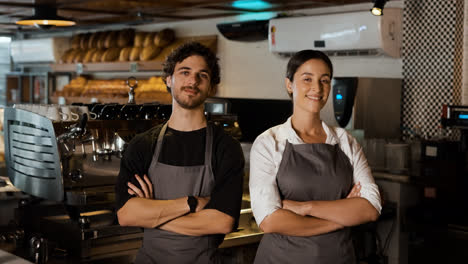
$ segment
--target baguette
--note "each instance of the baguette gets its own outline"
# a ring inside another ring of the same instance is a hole
[[[131,50],[132,52],[133,47],[125,47],[121,49],[119,57],[119,61],[129,61]]]
[[[106,31],[107,32],[101,32],[99,35],[99,37],[97,43],[97,48],[102,49],[106,48],[105,47],[105,45],[104,45],[108,34],[110,33]]]
[[[80,49],[73,49],[68,55],[66,59],[66,63],[73,63],[74,61],[74,59],[79,52],[80,52]]]
[[[118,37],[119,32],[117,31],[112,31],[108,33],[105,40],[104,45],[105,48],[112,48],[117,47],[117,43]]]
[[[105,49],[99,49],[93,54],[92,58],[92,62],[101,62],[101,59],[105,51]]]
[[[143,47],[143,43],[146,35],[146,32],[137,32],[135,33],[134,42],[134,46],[137,47]]]
[[[132,46],[132,41],[133,43],[135,33],[133,29],[127,29],[120,31],[118,34],[117,46],[124,48],[122,47]]]
[[[154,41],[154,38],[157,34],[157,32],[148,32],[145,36],[143,43],[143,47],[147,47],[153,45]]]
[[[174,41],[175,37],[175,31],[171,29],[164,29],[158,33],[154,38],[154,45],[156,45],[158,47],[162,48],[167,46]]]
[[[135,61],[139,60],[141,49],[142,51],[142,48],[137,46],[134,46],[131,51],[130,53],[129,60],[131,61]]]
[[[71,45],[73,49],[77,49],[80,48],[80,43],[81,39],[80,35],[75,35],[72,37],[71,44]]]
[[[141,61],[147,61],[152,59],[158,55],[160,53],[161,49],[161,48],[154,45],[149,45],[151,46],[144,47],[141,52],[139,57]]]
[[[86,50],[80,49],[76,54],[73,59],[74,64],[75,63],[79,63],[82,62],[84,57],[86,54]]]
[[[113,47],[115,48],[110,48],[106,50],[103,54],[101,58],[101,62],[109,62],[114,61],[119,58],[119,56],[121,48]]]
[[[80,40],[80,47],[83,51],[84,50],[88,48],[89,37],[90,39],[91,33],[85,33],[87,34],[83,34]]]
[[[87,63],[92,62],[92,59],[95,52],[99,50],[96,48],[91,48],[93,49],[89,49],[86,53],[86,54],[83,59],[83,63]]]
[[[98,41],[100,36],[100,32],[95,32],[93,33],[92,33],[89,39],[88,44],[88,48],[90,49],[97,48],[98,46]]]
[[[60,61],[60,63],[67,63],[68,57],[74,50],[73,48],[71,49],[69,49],[62,54]]]

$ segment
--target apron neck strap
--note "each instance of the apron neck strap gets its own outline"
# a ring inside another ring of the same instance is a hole
[[[158,137],[157,144],[156,148],[155,155],[158,161],[160,153],[162,148],[163,140],[166,130],[167,130],[168,122],[166,122],[161,129],[159,134]]]

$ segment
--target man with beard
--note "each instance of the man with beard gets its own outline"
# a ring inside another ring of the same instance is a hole
[[[217,127],[207,121],[204,115],[204,102],[206,98],[215,94],[216,88],[220,81],[218,59],[208,48],[196,42],[192,42],[180,46],[168,56],[164,65],[164,80],[173,97],[172,106],[172,113],[167,123],[161,124],[135,137],[128,146],[121,161],[120,173],[116,185],[117,214],[120,225],[144,227],[143,244],[136,257],[135,263],[215,263],[220,262],[215,253],[225,234],[229,233],[237,224],[240,212],[244,163],[243,155],[239,142],[224,133],[222,127]]]

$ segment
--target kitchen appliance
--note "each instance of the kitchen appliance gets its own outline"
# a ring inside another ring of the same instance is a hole
[[[344,13],[339,13],[308,16],[279,17],[269,21],[269,48],[271,52],[291,54],[306,49],[314,49],[333,54],[344,55],[364,55],[385,54],[394,57],[401,57],[403,10],[398,8],[385,8],[385,16],[370,16],[368,11],[357,11]]]
[[[141,133],[162,121],[158,119],[148,120],[87,120],[87,116],[83,115],[79,122],[54,122],[46,117],[26,110],[6,107],[4,116],[5,152],[8,175],[13,184],[24,192],[34,196],[30,199],[23,201],[18,210],[19,221],[24,228],[27,237],[40,233],[37,241],[44,241],[43,245],[47,245],[47,240],[57,248],[63,249],[70,257],[81,262],[135,254],[141,245],[142,230],[136,227],[122,227],[117,224],[114,209],[114,185],[119,172],[123,138],[127,142],[137,133]],[[41,250],[41,258],[46,259],[46,249]],[[113,142],[116,137],[120,142]]]
[[[364,130],[364,134],[365,138],[400,138],[400,116],[401,94],[401,79],[348,77],[347,78],[335,77],[332,81],[332,90],[326,104],[320,114],[322,120],[329,125],[343,127],[350,130],[355,130],[359,129]]]
[[[132,120],[117,119],[120,115],[114,115],[112,119],[102,119],[88,120],[86,115],[82,115],[79,121],[55,121],[32,111],[15,108],[5,108],[4,112],[5,155],[9,179],[15,186],[33,197],[20,203],[17,215],[28,240],[34,238],[36,249],[30,249],[31,255],[38,256],[42,259],[47,259],[47,254],[57,254],[55,250],[46,251],[45,244],[60,250],[74,261],[83,262],[134,255],[140,247],[143,235],[141,227],[121,227],[117,222],[114,208],[115,200],[114,186],[119,172],[122,153],[127,143],[137,134],[165,121],[170,114],[170,105],[158,105],[156,118],[148,119],[141,118]],[[209,120],[223,127],[225,131],[238,139],[241,135],[236,115],[227,114],[212,114]],[[103,105],[101,112],[114,105]],[[41,242],[41,247],[37,246],[37,241]],[[119,112],[114,109],[110,113]],[[103,113],[100,118],[106,118]]]
[[[341,127],[346,127],[350,119],[354,103],[357,86],[357,78],[334,78],[332,84],[332,96],[333,106],[335,118],[338,123]]]

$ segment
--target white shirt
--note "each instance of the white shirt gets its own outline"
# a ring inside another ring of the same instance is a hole
[[[262,222],[265,217],[271,214],[278,209],[282,208],[282,204],[276,180],[276,176],[280,165],[287,140],[290,144],[305,144],[292,127],[291,116],[285,123],[271,128],[259,135],[254,142],[250,154],[250,177],[249,184],[252,210],[258,226]],[[334,127],[330,127],[323,122],[321,122],[327,136],[325,144],[336,145],[338,142],[341,149],[349,159],[353,169],[353,183],[361,182],[361,197],[366,199],[381,213],[381,202],[378,187],[375,183],[362,148],[355,139],[345,129]]]

